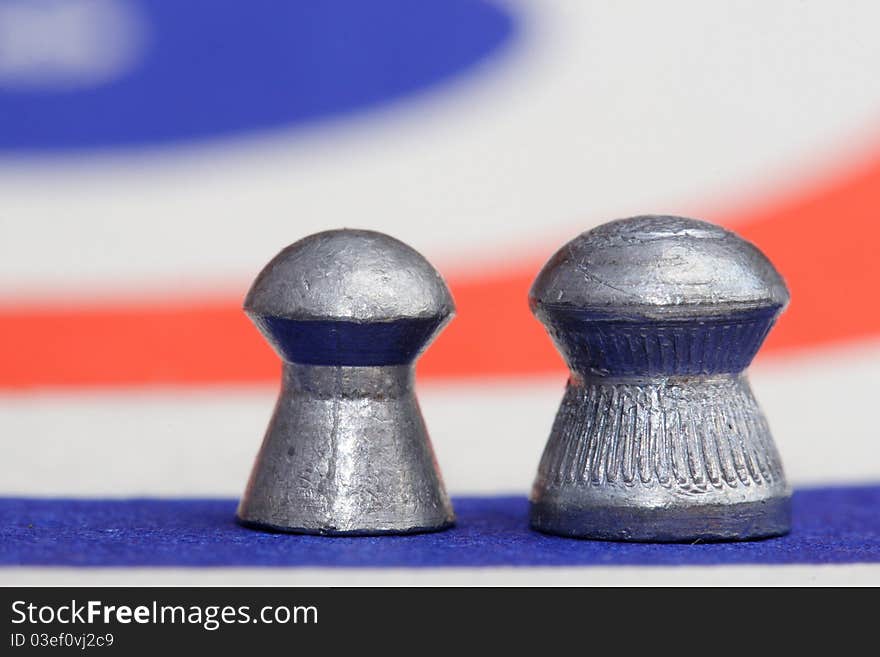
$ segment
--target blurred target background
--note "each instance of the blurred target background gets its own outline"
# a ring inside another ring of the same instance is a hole
[[[324,2],[103,0],[0,0],[0,495],[11,497],[233,497],[240,494],[274,402],[280,365],[239,307],[253,276],[280,248],[318,229],[357,227],[387,231],[424,253],[448,278],[459,314],[419,363],[419,395],[447,486],[453,494],[526,494],[563,389],[566,369],[527,307],[527,287],[544,260],[570,237],[612,218],[643,213],[685,214],[721,223],[753,241],[769,255],[789,282],[793,301],[752,368],[752,378],[794,486],[845,485],[880,481],[875,399],[880,381],[879,239],[880,235],[880,6],[872,2],[763,2],[499,0],[329,0]]]

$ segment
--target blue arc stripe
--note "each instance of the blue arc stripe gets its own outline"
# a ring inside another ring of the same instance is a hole
[[[114,78],[89,86],[68,88],[63,78],[56,86],[12,84],[0,74],[0,156],[6,152],[47,152],[154,145],[237,136],[257,131],[296,128],[321,120],[375,108],[424,91],[470,71],[516,42],[517,20],[501,6],[485,0],[325,0],[321,2],[279,2],[271,0],[251,0],[246,6],[233,0],[192,0],[188,2],[163,2],[156,0],[127,0],[95,4],[87,15],[91,22],[110,19],[97,11],[101,8],[126,10],[144,33],[144,44],[131,65]],[[13,61],[33,59],[32,48],[62,73],[72,65],[66,44],[85,44],[95,37],[61,21],[67,32],[52,40],[16,40]],[[32,32],[43,22],[55,28],[67,2],[63,0],[35,4],[19,0],[15,1]],[[20,76],[37,75],[39,71],[22,70]]]

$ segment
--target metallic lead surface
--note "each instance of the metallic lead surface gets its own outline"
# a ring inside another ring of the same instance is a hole
[[[452,298],[442,278],[420,254],[401,242],[381,233],[358,230],[335,230],[312,235],[282,250],[259,274],[245,300],[244,309],[283,360],[282,390],[236,516],[247,526],[283,531],[333,535],[404,533],[439,530],[451,526],[454,519],[413,389],[413,364],[423,350],[455,313]]]
[[[644,216],[614,221],[579,236],[561,248],[541,270],[529,294],[532,311],[545,326],[572,372],[541,461],[531,496],[531,527],[552,534],[599,539],[645,541],[734,540],[781,535],[790,529],[790,492],[768,426],[743,373],[790,298],[783,280],[762,252],[727,230],[698,220],[666,216]]]

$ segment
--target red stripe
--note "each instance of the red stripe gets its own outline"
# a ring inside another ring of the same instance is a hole
[[[102,386],[156,384],[203,384],[270,381],[278,378],[278,361],[240,310],[240,297],[216,301],[124,304],[87,308],[0,308],[0,388],[44,386]],[[765,209],[721,219],[763,249],[784,274],[792,290],[792,305],[768,340],[765,353],[874,336],[880,333],[880,306],[876,302],[880,265],[876,252],[880,236],[880,154],[874,160],[823,187],[812,186],[809,191]],[[449,277],[459,314],[419,363],[421,377],[517,376],[562,371],[563,365],[544,332],[528,311],[526,297],[532,278],[554,245],[548,245],[544,253],[505,273]]]

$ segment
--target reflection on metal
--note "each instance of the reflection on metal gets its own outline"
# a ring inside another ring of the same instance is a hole
[[[454,520],[413,389],[413,365],[418,356],[454,314],[453,300],[440,274],[418,253],[399,241],[374,231],[338,230],[314,234],[284,249],[261,271],[245,300],[245,310],[284,361],[282,391],[238,511],[239,520],[250,526],[285,531],[322,534],[374,534],[431,531],[450,527]]]
[[[790,297],[783,279],[758,249],[723,228],[696,220],[665,216],[642,216],[612,222],[585,233],[563,246],[542,269],[529,293],[532,311],[546,327],[572,372],[541,461],[531,497],[531,525],[538,530],[561,535],[602,539],[672,541],[742,539],[786,534],[790,526],[789,490],[772,437],[744,372]]]

